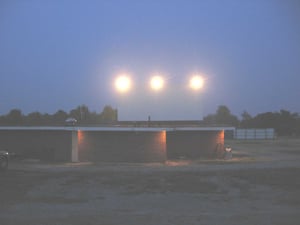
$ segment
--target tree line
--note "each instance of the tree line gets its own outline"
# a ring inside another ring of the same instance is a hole
[[[69,118],[73,118],[77,120],[77,125],[88,125],[107,124],[116,122],[118,120],[118,116],[117,109],[112,108],[110,105],[106,105],[103,109],[101,113],[93,112],[89,110],[89,108],[85,105],[81,105],[76,108],[71,110],[68,113],[62,110],[58,110],[56,113],[52,114],[47,113],[43,114],[37,111],[27,114],[29,115],[24,115],[20,109],[12,109],[8,114],[0,116],[0,126],[57,126],[66,125],[66,120]]]
[[[12,109],[8,114],[0,116],[0,126],[59,126],[66,125],[65,121],[69,118],[73,118],[77,120],[77,125],[82,126],[95,126],[103,124],[118,124],[118,111],[107,104],[100,113],[90,111],[86,105],[81,105],[67,113],[62,110],[58,110],[56,113],[52,114],[36,112],[29,113],[28,115],[24,115],[20,109]],[[214,114],[210,114],[204,117],[201,123],[206,126],[233,126],[239,128],[274,128],[278,135],[300,135],[300,115],[283,109],[278,112],[268,112],[257,114],[256,116],[252,116],[245,110],[241,115],[241,119],[231,113],[228,107],[224,105],[220,105]]]
[[[300,135],[300,115],[297,113],[293,113],[287,110],[282,109],[278,112],[267,112],[258,114],[253,117],[245,110],[241,115],[241,119],[231,113],[228,107],[224,105],[220,105],[214,114],[207,115],[203,120],[203,123],[207,125],[216,125],[233,126],[239,128],[274,128],[277,134],[282,136],[285,135],[287,136]]]

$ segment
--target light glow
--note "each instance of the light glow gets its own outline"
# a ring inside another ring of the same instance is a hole
[[[157,75],[155,76],[153,76],[150,81],[150,85],[152,89],[157,91],[162,89],[164,86],[164,80],[161,76]]]
[[[204,84],[204,80],[203,77],[202,77],[198,75],[194,75],[190,80],[190,84],[189,82],[190,88],[192,88],[194,90],[198,90],[202,88]]]
[[[79,130],[77,132],[77,138],[79,146],[81,143],[82,145],[83,137],[84,139],[84,135],[83,131]]]
[[[120,76],[116,78],[115,83],[115,87],[119,92],[124,93],[129,91],[131,87],[131,79],[126,75],[120,75]]]

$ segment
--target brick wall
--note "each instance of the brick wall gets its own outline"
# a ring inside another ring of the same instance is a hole
[[[215,149],[218,143],[224,144],[224,131],[171,131],[167,133],[167,157],[170,159],[174,159],[183,157],[184,158],[190,158],[192,159],[204,157],[210,157]]]
[[[0,130],[0,149],[6,150],[10,152],[16,153],[24,158],[39,159],[43,161],[71,161],[72,137],[72,131],[52,130]]]
[[[32,130],[0,130],[0,150],[2,149],[17,153],[25,158],[39,159],[43,161],[81,161],[104,162],[163,162],[167,159],[175,159],[180,157],[193,158],[210,157],[218,144],[224,144],[224,131],[186,131],[96,131],[48,130]]]
[[[79,161],[118,162],[162,162],[166,160],[166,135],[165,131],[138,132],[132,131],[78,131],[78,139]]]

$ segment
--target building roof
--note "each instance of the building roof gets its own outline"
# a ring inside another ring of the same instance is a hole
[[[30,130],[35,131],[33,130],[54,131],[129,131],[140,132],[169,131],[212,131],[231,130],[235,130],[235,128],[233,127],[171,127],[173,128],[167,127],[117,127],[119,126],[113,127],[88,127],[66,126],[14,126],[0,126],[0,131],[11,130]]]

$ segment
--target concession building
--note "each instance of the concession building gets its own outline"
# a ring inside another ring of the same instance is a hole
[[[231,127],[183,127],[173,128],[151,127],[0,127],[0,148],[17,154],[24,158],[37,159],[44,161],[55,162],[81,162],[85,161],[98,162],[163,162],[169,159],[211,157],[218,147],[224,145],[224,131],[235,129]]]

